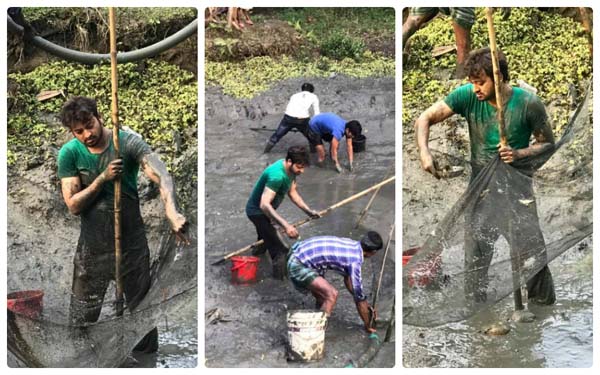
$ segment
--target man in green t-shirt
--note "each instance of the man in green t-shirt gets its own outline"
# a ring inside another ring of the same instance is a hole
[[[415,123],[416,135],[422,169],[439,178],[433,157],[428,147],[429,127],[446,119],[455,114],[463,116],[468,121],[471,150],[472,182],[482,169],[493,159],[499,156],[502,161],[509,164],[516,160],[541,154],[554,146],[554,138],[544,106],[536,95],[517,87],[512,87],[508,84],[509,78],[508,65],[504,54],[499,51],[499,61],[501,89],[505,104],[505,133],[507,144],[501,144],[496,111],[497,105],[490,48],[481,48],[470,53],[465,66],[470,83],[459,87],[453,91],[443,100],[436,103],[421,114]],[[465,237],[465,258],[466,272],[477,273],[478,268],[486,272],[493,250],[493,234],[474,233],[475,222],[468,222]],[[527,283],[529,300],[541,304],[551,304],[555,302],[554,287],[549,269],[547,265]],[[484,285],[465,285],[466,294],[478,301],[485,300],[485,281],[480,277],[474,277]],[[533,233],[529,233],[530,237],[535,237],[535,241],[529,238],[530,243],[535,242],[544,248],[544,241],[536,211],[531,214],[535,221]],[[531,135],[535,139],[535,143],[530,144]],[[529,186],[531,197],[533,197],[533,188]]]
[[[247,202],[246,209],[246,214],[255,226],[259,240],[264,240],[264,245],[261,249],[268,249],[273,265],[273,276],[278,279],[285,278],[286,257],[288,250],[281,240],[272,222],[278,223],[284,229],[287,236],[296,239],[299,235],[297,229],[278,214],[276,210],[287,194],[293,203],[311,217],[319,217],[319,213],[311,209],[303,200],[297,190],[296,177],[304,172],[305,167],[309,164],[308,154],[305,148],[300,146],[294,146],[289,148],[285,159],[280,159],[265,169],[256,183]]]
[[[58,175],[61,181],[62,195],[70,212],[81,217],[81,231],[75,256],[70,311],[71,324],[80,325],[97,321],[101,311],[105,293],[110,280],[114,279],[115,267],[114,248],[115,244],[114,227],[114,180],[120,177],[122,182],[121,207],[121,229],[123,289],[128,308],[131,312],[145,296],[150,286],[149,251],[140,210],[137,189],[137,176],[140,165],[149,179],[158,184],[168,220],[179,241],[188,242],[186,236],[187,220],[178,210],[173,182],[164,164],[139,135],[123,131],[119,132],[120,158],[116,159],[111,130],[104,127],[94,99],[83,97],[73,97],[64,104],[60,115],[63,125],[69,129],[75,138],[63,145],[58,156]],[[134,349],[147,352],[156,351],[158,344],[158,333],[155,327]]]

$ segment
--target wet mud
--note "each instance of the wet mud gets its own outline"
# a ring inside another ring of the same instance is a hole
[[[529,305],[528,309],[537,316],[532,323],[515,323],[508,320],[513,312],[513,300],[510,295],[493,306],[464,321],[426,329],[403,324],[402,335],[403,367],[482,367],[486,368],[509,367],[590,367],[592,363],[592,301],[592,240],[588,238],[552,261],[549,266],[553,276],[557,300],[556,304],[551,306]],[[462,145],[469,144],[465,127],[452,129],[445,123],[431,128],[430,147],[435,150],[434,154],[442,163],[465,168],[463,173],[455,177],[438,180],[420,169],[413,133],[409,132],[403,135],[403,250],[422,245],[428,233],[432,231],[458,198],[466,189],[470,172],[465,149]],[[484,329],[497,322],[505,322],[511,329],[508,334],[500,336],[486,335]],[[582,196],[589,189],[581,186],[570,192],[568,196]],[[568,207],[558,207],[556,215],[569,215]],[[558,222],[544,223],[548,228],[557,229]],[[548,209],[541,203],[537,208],[542,212]],[[454,138],[449,140],[449,133],[454,134]]]
[[[314,297],[297,292],[289,281],[279,281],[271,278],[271,266],[268,256],[261,255],[256,285],[238,286],[231,283],[231,262],[216,266],[210,265],[221,256],[256,241],[256,233],[244,210],[247,199],[256,180],[265,167],[284,157],[287,148],[293,145],[309,145],[300,133],[289,133],[267,154],[262,153],[266,140],[272,133],[248,129],[252,127],[276,128],[283,115],[289,97],[298,90],[304,80],[294,79],[278,83],[273,89],[251,100],[237,100],[223,95],[218,88],[209,87],[206,92],[205,233],[205,311],[218,308],[223,319],[207,320],[205,342],[206,367],[343,367],[358,359],[370,345],[350,294],[346,290],[341,276],[329,271],[326,277],[340,293],[337,304],[329,321],[325,335],[325,353],[322,361],[310,363],[287,362],[286,357],[287,334],[286,315],[287,310],[314,308]],[[354,172],[337,173],[331,164],[324,168],[311,166],[297,179],[299,192],[311,209],[322,210],[383,180],[394,159],[394,79],[355,79],[339,76],[321,79],[310,79],[320,100],[321,111],[335,112],[347,120],[356,119],[360,121],[367,137],[366,152],[355,155]],[[322,218],[299,228],[301,239],[319,235],[331,235],[358,238],[368,229],[378,230],[386,242],[394,216],[394,183],[382,188],[359,228],[353,228],[360,212],[368,202],[368,196],[341,207]],[[393,303],[395,275],[394,241],[392,241],[378,303],[379,318],[383,323],[377,333],[383,339]],[[384,251],[367,260],[363,267],[363,283],[371,302]],[[395,342],[385,343],[373,362],[382,368],[395,365],[394,351]],[[294,222],[306,216],[286,198],[277,211],[287,220]],[[346,150],[342,144],[339,155],[341,165],[347,169]],[[311,154],[311,161],[316,161],[316,154]]]

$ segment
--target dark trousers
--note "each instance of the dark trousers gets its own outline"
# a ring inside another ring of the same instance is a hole
[[[539,225],[536,205],[533,201],[528,207],[517,203],[519,214],[519,221],[528,225],[521,225],[517,222],[513,223],[514,217],[500,218],[490,216],[491,210],[480,206],[485,203],[477,204],[472,212],[465,214],[465,295],[476,302],[485,302],[487,298],[488,278],[488,271],[493,257],[495,241],[502,235],[507,241],[510,248],[511,258],[516,259],[513,266],[523,267],[524,260],[532,255],[535,260],[535,267],[541,270],[527,280],[528,299],[534,303],[543,304],[553,304],[556,299],[552,276],[547,264],[547,259],[544,238]],[[481,169],[474,167],[470,183],[472,183]],[[530,184],[527,188],[527,196],[533,197],[533,188]],[[493,188],[488,194],[493,194]]]
[[[256,229],[258,240],[264,240],[267,249],[272,259],[275,259],[287,255],[288,249],[281,240],[275,228],[271,223],[270,219],[265,215],[260,214],[258,215],[252,215],[247,217],[252,221]]]
[[[81,231],[74,260],[73,281],[69,315],[71,323],[77,325],[96,322],[100,315],[103,305],[105,292],[111,280],[115,279],[114,232],[114,214],[112,210],[97,207],[88,210],[81,215]],[[144,231],[144,227],[137,200],[131,201],[127,199],[122,199],[122,256],[120,272],[122,276],[124,296],[129,310],[133,311],[148,292],[151,282],[150,271],[149,250]],[[158,345],[158,334],[155,327],[143,340],[143,348],[135,348],[144,351],[155,351]]]
[[[286,115],[285,114],[278,126],[276,130],[270,138],[269,143],[273,145],[275,144],[292,129],[297,129],[301,133],[308,139],[308,133],[307,135],[309,118],[300,119],[296,118]]]

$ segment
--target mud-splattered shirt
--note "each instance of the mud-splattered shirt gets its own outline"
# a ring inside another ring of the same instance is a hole
[[[58,178],[80,177],[82,188],[89,186],[106,168],[115,157],[115,151],[112,136],[107,147],[101,154],[92,154],[85,145],[75,138],[64,145],[59,152],[58,159]],[[148,144],[140,136],[124,131],[119,131],[120,156],[123,160],[124,171],[121,178],[122,184],[122,193],[137,200],[137,178],[140,164],[144,156],[152,152]],[[102,185],[102,190],[97,199],[106,201],[110,206],[114,198],[114,181],[108,181]]]
[[[347,238],[343,238],[332,236],[317,236],[297,243],[294,246],[292,255],[305,266],[315,270],[322,277],[327,270],[332,270],[344,276],[350,276],[355,301],[361,301],[367,299],[363,292],[361,269],[363,261],[363,251],[360,242]]]
[[[457,88],[445,98],[445,102],[454,112],[463,116],[468,121],[471,150],[471,159],[475,167],[480,168],[484,166],[499,153],[497,146],[500,141],[496,108],[487,102],[478,100],[474,92],[472,84],[467,84]],[[528,147],[531,136],[534,130],[548,127],[548,120],[545,108],[540,99],[534,94],[517,87],[513,87],[512,95],[506,104],[505,117],[505,132],[508,143],[513,149],[520,149]]]
[[[295,176],[291,177],[285,172],[284,159],[280,159],[265,169],[256,183],[247,202],[246,209],[246,213],[248,216],[264,214],[260,207],[260,201],[265,188],[267,187],[276,193],[275,197],[271,203],[273,208],[277,209],[285,197],[291,187],[292,183],[295,179]]]

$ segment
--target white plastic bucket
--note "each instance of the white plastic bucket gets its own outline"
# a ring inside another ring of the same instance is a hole
[[[324,342],[327,317],[323,311],[313,310],[292,310],[287,313],[289,348],[288,354],[289,360],[294,361],[308,362],[322,360],[324,352]]]

